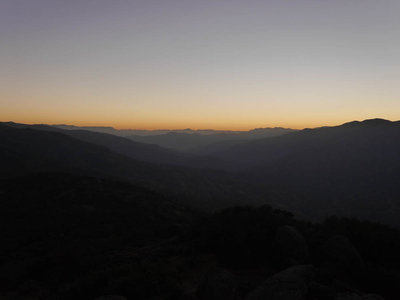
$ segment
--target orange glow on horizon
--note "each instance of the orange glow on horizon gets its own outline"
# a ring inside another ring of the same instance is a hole
[[[200,130],[210,130],[233,131],[246,131],[258,128],[269,128],[278,127],[295,129],[299,130],[307,128],[315,128],[325,126],[337,126],[347,122],[356,121],[354,120],[360,121],[371,118],[376,118],[376,116],[359,119],[350,119],[334,121],[324,121],[294,122],[273,122],[241,124],[236,124],[206,123],[203,124],[199,123],[186,124],[178,123],[158,122],[154,124],[148,123],[120,122],[83,121],[66,120],[64,119],[56,120],[52,119],[48,120],[44,119],[40,120],[19,118],[2,118],[1,122],[12,122],[32,125],[35,124],[60,125],[71,125],[81,127],[112,127],[118,130],[181,130],[185,129]]]
[[[13,121],[18,123],[71,124],[79,126],[109,126],[120,129],[185,129],[248,130],[256,128],[279,127],[299,129],[339,125],[350,121],[377,118],[400,120],[400,25],[400,2],[392,0],[384,4],[378,1],[351,1],[344,7],[341,1],[306,1],[307,5],[298,1],[254,1],[250,4],[245,1],[174,1],[158,1],[156,6],[152,1],[108,1],[40,1],[36,4],[22,5],[18,1],[6,0],[0,11],[0,19],[3,23],[0,79],[0,121]]]

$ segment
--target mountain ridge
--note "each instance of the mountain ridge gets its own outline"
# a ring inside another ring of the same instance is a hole
[[[135,160],[124,155],[115,152],[106,147],[80,140],[59,132],[40,130],[29,128],[17,128],[0,124],[0,162],[2,166],[0,173],[0,177],[4,178],[27,174],[59,171],[82,175],[112,178],[129,182],[159,191],[188,205],[207,210],[225,207],[238,202],[244,203],[242,199],[248,199],[249,203],[256,202],[261,203],[265,201],[251,192],[236,175],[220,171],[194,168],[186,166],[179,166],[153,163]]]
[[[309,201],[285,201],[287,210],[301,211],[308,216],[325,216],[329,213],[348,216],[355,215],[365,218],[392,224],[399,225],[398,216],[400,212],[400,201],[396,200],[400,192],[400,122],[375,119],[359,122],[351,122],[338,126],[309,129],[263,140],[251,141],[210,155],[223,162],[221,168],[245,172],[253,181],[261,183],[268,182],[269,186],[277,185],[298,194],[302,194]]]
[[[182,133],[195,134],[195,133],[204,135],[213,134],[219,134],[224,133],[231,134],[238,134],[250,132],[255,132],[263,130],[275,129],[279,129],[294,130],[294,129],[282,127],[274,127],[256,128],[248,130],[228,130],[206,129],[193,129],[189,128],[183,129],[154,129],[150,130],[142,129],[117,129],[111,126],[80,126],[64,124],[48,124],[51,126],[62,129],[71,130],[81,130],[79,129],[87,130],[103,132],[108,131],[105,133],[111,133],[124,136],[133,135],[155,135],[171,133]]]

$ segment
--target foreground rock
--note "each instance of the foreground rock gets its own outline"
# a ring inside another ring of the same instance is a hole
[[[305,263],[307,259],[309,254],[308,247],[306,241],[301,233],[294,227],[286,225],[279,228],[278,227],[276,239],[277,245],[279,251],[282,256],[282,261],[284,265],[288,266],[297,265]]]
[[[236,291],[236,283],[234,275],[227,271],[222,269],[217,269],[211,271],[207,274],[205,276],[197,291],[197,295],[198,299],[211,300],[231,300],[235,299]]]
[[[356,276],[362,273],[365,268],[365,264],[358,251],[352,244],[349,239],[345,236],[341,235],[336,235],[328,240],[325,244],[323,248],[324,262],[324,267],[335,273],[337,275]]]
[[[95,299],[96,300],[128,300],[125,297],[117,295],[104,295],[106,296],[102,296]]]
[[[247,296],[246,300],[301,300],[306,299],[309,289],[309,284],[315,275],[315,270],[313,266],[309,265],[303,265],[299,266],[294,266],[274,275],[265,281],[262,285],[257,288]]]
[[[384,300],[384,298],[382,296],[374,294],[359,295],[354,293],[340,293],[342,294],[338,294],[335,300]]]

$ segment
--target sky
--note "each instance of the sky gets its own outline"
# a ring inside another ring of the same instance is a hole
[[[0,121],[31,123],[67,124],[147,129],[168,128],[183,128],[246,129],[277,126],[299,128],[339,124],[349,121],[379,117],[394,120],[400,120],[400,0],[274,0],[76,0],[0,0]]]

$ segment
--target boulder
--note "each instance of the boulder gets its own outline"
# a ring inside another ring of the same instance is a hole
[[[309,253],[307,243],[302,234],[294,227],[286,225],[278,228],[276,237],[277,247],[282,259],[284,265],[289,266],[303,264],[307,260]]]
[[[331,287],[322,284],[314,281],[310,282],[309,287],[308,298],[316,300],[316,299],[331,300],[335,300],[335,290]],[[318,275],[315,277],[318,278]]]
[[[359,295],[354,293],[340,293],[336,296],[335,300],[362,300],[362,296]]]
[[[381,296],[376,294],[367,294],[363,296],[362,300],[383,300],[385,299]]]
[[[276,274],[269,278],[260,286],[250,293],[246,298],[246,300],[304,300],[307,296],[309,288],[309,284],[315,276],[315,268],[310,265],[301,265],[299,266],[294,266]]]
[[[323,257],[324,265],[328,268],[335,273],[347,275],[357,275],[361,273],[365,268],[364,262],[356,248],[355,248],[347,237],[342,235],[336,235],[328,240],[325,244],[323,248]]]
[[[337,295],[335,300],[383,300],[385,299],[381,296],[376,294],[369,294],[361,295],[354,293],[341,293]]]
[[[198,299],[211,300],[231,300],[235,299],[236,291],[236,281],[234,275],[227,271],[222,269],[215,269],[208,272],[204,277],[197,290],[197,295]]]
[[[128,300],[124,297],[119,295],[105,295],[100,297],[99,297],[94,300]]]

